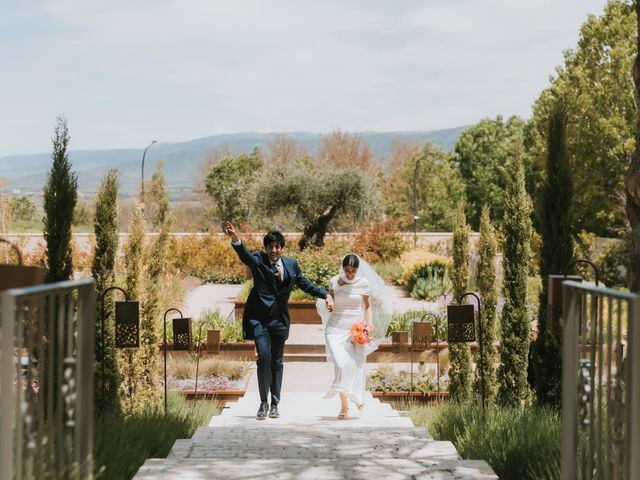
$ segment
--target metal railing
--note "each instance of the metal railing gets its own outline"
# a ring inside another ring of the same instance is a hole
[[[0,479],[91,479],[93,472],[92,452],[93,444],[93,381],[95,305],[95,289],[93,279],[61,282],[26,288],[5,290],[0,295]]]
[[[563,318],[564,322],[562,392],[562,480],[587,479],[640,479],[640,296],[567,280],[563,284]]]

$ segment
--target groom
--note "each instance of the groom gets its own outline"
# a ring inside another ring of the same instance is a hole
[[[290,319],[288,307],[288,300],[294,286],[313,296],[326,299],[328,310],[333,310],[333,299],[326,290],[315,285],[304,277],[296,260],[282,256],[282,250],[285,245],[284,236],[278,231],[270,231],[262,238],[266,253],[261,252],[251,253],[240,239],[233,225],[228,221],[223,226],[225,234],[231,238],[232,245],[241,261],[250,268],[253,276],[253,285],[246,304],[243,316],[243,339],[254,340],[257,352],[257,373],[261,403],[256,416],[258,420],[265,420],[267,415],[271,418],[279,418],[278,406],[282,382],[284,344],[289,334]],[[269,409],[268,399],[269,389],[271,393],[271,405]]]

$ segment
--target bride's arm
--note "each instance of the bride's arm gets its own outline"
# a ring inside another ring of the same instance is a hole
[[[372,332],[374,328],[374,326],[372,322],[372,315],[371,308],[368,295],[364,295],[363,297],[364,313],[364,319],[366,323],[369,327]]]

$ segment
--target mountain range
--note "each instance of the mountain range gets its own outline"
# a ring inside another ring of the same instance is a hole
[[[184,142],[166,143],[160,142],[148,149],[145,159],[145,179],[149,179],[156,163],[163,160],[169,191],[191,191],[194,178],[199,175],[202,162],[212,149],[228,146],[232,151],[247,153],[256,148],[265,149],[275,133],[248,133],[220,134]],[[69,151],[69,157],[78,176],[79,190],[90,196],[94,194],[105,172],[112,167],[121,170],[121,192],[126,195],[134,194],[139,189],[143,148],[131,149],[116,149]],[[40,193],[51,164],[50,153],[11,155],[0,157],[0,176],[7,180],[7,188],[14,193]],[[447,152],[451,150],[460,134],[467,126],[433,131],[364,132],[358,134],[370,146],[377,161],[383,164],[391,151],[392,141],[405,139],[424,143],[430,141]],[[288,132],[280,134],[301,144],[313,155],[318,151],[321,135],[308,132]]]

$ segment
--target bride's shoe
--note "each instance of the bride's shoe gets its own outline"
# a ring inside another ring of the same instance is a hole
[[[360,403],[362,404],[356,404],[356,408],[359,410],[363,410],[364,408],[364,403]]]
[[[337,418],[340,420],[344,420],[348,418],[348,406],[347,404],[343,404]]]

